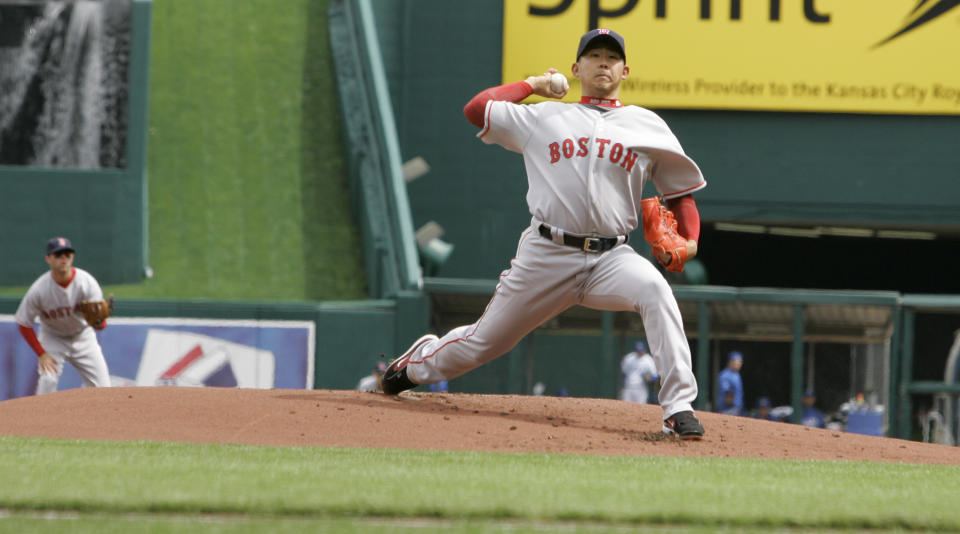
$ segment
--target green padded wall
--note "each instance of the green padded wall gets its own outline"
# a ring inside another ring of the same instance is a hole
[[[389,300],[377,300],[311,303],[267,302],[237,302],[154,300],[132,300],[117,298],[115,317],[130,318],[138,317],[159,318],[311,321],[315,323],[314,389],[354,389],[362,377],[370,373],[383,353],[387,359],[395,356],[398,333],[398,304]],[[0,315],[14,315],[22,297],[0,296]],[[16,335],[11,337],[15,343],[27,343]],[[405,304],[402,310],[409,310],[409,304]]]

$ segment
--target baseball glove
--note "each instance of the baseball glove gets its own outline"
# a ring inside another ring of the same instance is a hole
[[[677,233],[677,222],[672,212],[668,210],[661,202],[659,197],[652,197],[641,200],[641,210],[644,238],[651,246],[655,257],[668,271],[677,272],[682,272],[687,258],[687,240]]]
[[[112,314],[114,306],[114,295],[110,294],[105,300],[97,301],[93,301],[85,300],[81,302],[81,311],[85,319],[89,325],[96,329],[100,329],[104,327],[104,321]]]

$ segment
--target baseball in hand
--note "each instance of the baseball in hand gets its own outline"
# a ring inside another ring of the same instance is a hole
[[[557,72],[551,75],[550,85],[551,89],[554,93],[562,93],[569,87],[567,79],[562,73]]]

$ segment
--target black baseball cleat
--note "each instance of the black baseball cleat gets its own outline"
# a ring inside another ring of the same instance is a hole
[[[417,384],[412,383],[407,377],[406,371],[405,367],[397,369],[392,363],[384,373],[381,383],[381,390],[384,394],[391,395],[395,395],[401,392],[414,388]]]
[[[380,388],[383,393],[389,395],[395,395],[413,388],[419,385],[409,380],[407,376],[406,366],[411,356],[425,342],[438,339],[435,335],[429,334],[421,337],[402,355],[390,363],[382,377]]]
[[[669,435],[676,435],[683,440],[701,440],[704,434],[704,429],[692,411],[683,411],[675,414],[664,420],[662,428],[663,433]]]

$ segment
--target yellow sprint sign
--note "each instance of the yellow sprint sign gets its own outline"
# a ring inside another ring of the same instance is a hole
[[[960,114],[960,0],[504,0],[503,82],[516,81],[554,66],[572,79],[568,101],[579,100],[579,85],[570,73],[580,35],[595,27],[609,27],[624,36],[630,74],[620,89],[623,103],[659,108],[736,109],[917,114]]]

